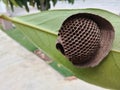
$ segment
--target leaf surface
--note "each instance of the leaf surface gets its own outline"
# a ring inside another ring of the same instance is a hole
[[[80,9],[78,10],[59,10],[47,11],[30,15],[12,18],[12,19],[1,15],[2,18],[12,21],[17,27],[20,31],[21,31],[38,47],[49,56],[54,60],[58,62],[64,66],[68,69],[75,75],[79,78],[90,83],[106,88],[113,89],[120,89],[120,48],[120,17],[114,14],[104,10],[96,9]],[[56,50],[55,44],[56,44],[57,35],[58,31],[61,26],[63,21],[68,17],[73,14],[77,14],[75,13],[90,13],[98,15],[108,20],[113,26],[115,30],[115,39],[113,43],[113,46],[110,53],[109,54],[99,65],[93,68],[78,68],[71,64],[60,52]]]

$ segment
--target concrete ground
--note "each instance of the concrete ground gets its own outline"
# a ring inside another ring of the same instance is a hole
[[[9,37],[2,31],[0,29],[0,90],[89,90],[103,90],[105,89],[89,84],[84,82],[78,79],[71,80],[67,80],[56,71],[53,69],[42,60],[32,53],[28,51],[24,48],[21,46],[16,42]]]

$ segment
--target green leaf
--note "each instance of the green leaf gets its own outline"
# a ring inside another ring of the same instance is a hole
[[[27,0],[22,0],[22,4],[24,5],[27,12],[29,12],[29,8],[27,2]]]
[[[45,2],[45,6],[47,10],[50,9],[51,5],[50,7],[50,0],[48,0]]]
[[[85,81],[105,88],[114,89],[120,89],[120,48],[120,25],[120,17],[114,14],[107,11],[102,10],[98,9],[81,9],[79,10],[60,10],[48,11],[40,13],[24,16],[13,18],[9,18],[5,16],[1,15],[0,17],[11,21],[15,24],[17,28],[21,31],[38,47],[54,60],[58,62],[62,65],[66,67],[68,69],[75,75],[79,78]],[[90,13],[99,15],[106,19],[110,21],[113,26],[115,30],[115,39],[111,51],[107,57],[96,67],[92,68],[78,68],[73,65],[58,51],[57,51],[55,47],[57,35],[59,29],[62,23],[66,18],[75,13]]]
[[[40,0],[35,0],[37,8],[38,9],[40,9]]]
[[[22,2],[19,0],[15,0],[19,7],[20,5],[21,9],[23,6]]]
[[[73,4],[74,2],[74,0],[68,0],[69,3]]]
[[[53,6],[55,6],[57,2],[57,0],[52,0],[53,4]]]
[[[12,11],[14,11],[14,7],[13,3],[9,0],[8,0]]]
[[[2,0],[6,5],[8,8],[8,2],[9,4],[8,0]]]
[[[34,0],[28,0],[29,4],[30,5],[34,7],[35,5],[35,4]]]
[[[10,0],[12,3],[13,4],[16,6],[18,6],[17,2],[15,1],[17,0]]]

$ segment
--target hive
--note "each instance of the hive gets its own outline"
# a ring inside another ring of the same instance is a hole
[[[95,54],[99,54],[99,49],[101,48],[101,44],[104,43],[105,41],[103,42],[103,37],[101,36],[106,36],[103,34],[106,34],[108,37],[106,38],[109,38],[109,35],[111,35],[113,38],[113,34],[103,33],[105,31],[104,29],[103,31],[104,25],[102,29],[101,25],[102,26],[100,23],[101,23],[101,20],[98,22],[96,18],[97,17],[99,17],[98,20],[101,19],[99,16],[94,15],[84,13],[86,14],[79,14],[73,15],[66,19],[62,25],[60,29],[58,34],[58,38],[56,46],[57,49],[70,60],[73,64],[77,66],[81,66],[85,67],[94,66],[98,64],[98,63],[94,64],[94,62],[92,65],[91,61],[94,61],[97,55]],[[110,44],[112,42],[112,38],[109,43],[107,44]],[[112,46],[110,45],[108,45],[108,49],[109,48]],[[104,24],[109,25],[107,24],[103,22]],[[99,63],[101,60],[98,60]],[[106,48],[107,52],[110,52],[107,50]],[[111,32],[111,31],[112,30],[108,31]],[[113,28],[112,29],[113,31]]]

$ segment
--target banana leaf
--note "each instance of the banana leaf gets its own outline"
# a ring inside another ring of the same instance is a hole
[[[29,15],[11,18],[1,15],[0,18],[2,18],[11,21],[15,24],[17,29],[24,33],[32,43],[33,43],[45,53],[54,60],[58,62],[62,65],[68,69],[76,76],[80,79],[81,79],[89,83],[106,88],[113,89],[120,89],[120,29],[120,16],[119,16],[107,11],[98,9],[74,9],[72,10],[55,10],[47,11],[40,13],[33,14]],[[108,20],[113,26],[115,30],[115,40],[114,38],[113,46],[109,54],[98,66],[91,68],[79,68],[70,63],[56,48],[55,46],[57,37],[58,31],[61,26],[62,23],[66,18],[75,13],[89,13],[96,14]]]

